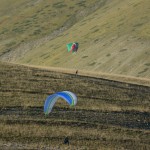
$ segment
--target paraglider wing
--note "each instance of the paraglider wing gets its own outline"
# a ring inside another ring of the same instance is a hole
[[[60,97],[67,101],[69,105],[73,106],[76,105],[77,101],[77,98],[74,93],[73,93],[69,91],[63,91],[61,92],[57,92],[56,94]]]
[[[61,98],[65,100],[69,105],[74,106],[77,104],[77,98],[75,94],[69,91],[61,91],[63,92],[58,92],[47,97],[47,98],[44,105],[44,112],[45,114],[49,114],[51,112],[54,105],[59,98]]]
[[[77,52],[79,45],[77,42],[73,42],[75,43],[71,43],[67,44],[67,46],[68,52],[72,51],[73,53],[76,52]]]
[[[76,41],[75,45],[76,43],[76,52],[77,52],[79,45]]]
[[[73,43],[69,43],[68,42],[67,47],[68,52],[69,52],[73,49],[72,48]]]
[[[45,102],[44,107],[44,112],[45,114],[49,114],[51,111],[58,98],[59,97],[55,94],[48,96]]]
[[[78,45],[80,44],[77,43],[72,44],[74,45],[74,48],[72,50],[73,52],[77,52],[78,48]]]

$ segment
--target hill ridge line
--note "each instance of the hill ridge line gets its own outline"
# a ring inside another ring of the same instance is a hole
[[[131,76],[126,76],[118,74],[111,74],[99,72],[95,73],[97,72],[92,71],[78,70],[78,76],[89,77],[96,78],[100,78],[106,80],[117,82],[121,82],[129,84],[133,84],[137,85],[146,86],[150,87],[150,79],[146,78],[137,77]],[[42,70],[45,69],[43,70],[53,71],[58,73],[62,73],[76,75],[76,70],[74,69],[62,68],[58,67],[54,67],[40,66],[34,65],[22,64],[11,62],[12,63],[8,62],[3,62],[5,61],[1,62],[0,60],[1,63],[6,63],[11,65],[15,65],[27,67],[34,68]]]

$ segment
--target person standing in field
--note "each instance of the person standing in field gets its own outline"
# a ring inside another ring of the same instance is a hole
[[[76,70],[76,76],[78,74],[78,70]]]
[[[69,146],[69,138],[67,137],[65,137],[64,142],[64,144],[68,144]]]

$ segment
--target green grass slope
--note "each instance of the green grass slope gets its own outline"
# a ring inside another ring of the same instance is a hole
[[[150,78],[150,39],[150,24],[149,20],[150,12],[149,6],[150,2],[149,0],[141,1],[143,0],[131,0],[122,1],[118,0],[106,1],[107,0],[99,1],[72,1],[72,3],[66,0],[58,3],[54,2],[52,10],[57,12],[55,16],[52,16],[52,25],[55,21],[54,28],[49,25],[47,17],[49,6],[47,0],[47,7],[45,5],[45,1],[39,1],[38,6],[33,5],[30,11],[25,11],[26,20],[31,28],[26,29],[26,24],[23,24],[23,28],[21,25],[21,29],[25,29],[25,34],[21,34],[16,38],[22,39],[21,36],[25,35],[25,36],[29,42],[21,44],[17,42],[15,42],[13,37],[8,38],[7,40],[3,40],[1,46],[4,51],[6,50],[6,46],[10,44],[13,50],[8,49],[9,52],[2,55],[0,60],[14,61],[19,63],[30,64],[45,66],[51,66],[85,70],[99,72],[104,72],[112,74],[120,74],[133,76]],[[66,52],[66,44],[73,41],[79,41],[79,52],[75,55]],[[29,13],[30,17],[26,13],[38,8],[45,8],[47,9],[42,9],[42,13],[35,13],[38,18],[34,19],[33,13]],[[35,30],[40,30],[43,32],[34,34]],[[70,26],[65,25],[66,21]],[[17,47],[13,48],[13,43]],[[53,14],[51,11],[49,15]],[[23,18],[22,23],[25,21]],[[10,23],[8,23],[9,27]],[[13,24],[12,28],[14,28]],[[39,25],[39,27],[35,26]],[[46,33],[48,33],[46,37]]]
[[[145,86],[113,81],[99,78],[84,76],[61,72],[57,72],[47,69],[42,69],[33,67],[10,64],[0,62],[0,83],[1,87],[0,94],[0,149],[80,149],[109,149],[113,150],[118,149],[134,149],[138,150],[145,149],[150,149],[150,112],[149,108],[150,102],[150,86]],[[51,114],[47,116],[44,115],[43,110],[44,101],[48,95],[63,90],[69,90],[75,93],[78,98],[78,102],[75,108],[69,106],[62,100],[58,100],[55,105]],[[70,142],[70,146],[62,144],[65,136],[69,136]]]

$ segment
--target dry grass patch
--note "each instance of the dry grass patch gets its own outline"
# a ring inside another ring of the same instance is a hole
[[[15,149],[37,149],[37,147],[41,149],[50,148],[66,149],[69,147],[62,144],[65,136],[69,136],[70,140],[70,148],[79,149],[138,149],[150,148],[148,136],[150,135],[149,128],[149,101],[150,99],[149,86],[127,83],[125,81],[121,82],[105,79],[98,77],[93,77],[91,75],[81,75],[79,70],[79,75],[73,74],[73,70],[58,70],[53,67],[51,71],[47,68],[40,68],[4,63],[0,62],[1,76],[0,107],[0,141],[1,149],[6,149],[12,147]],[[44,101],[48,95],[63,90],[70,90],[77,94],[78,99],[78,103],[76,107],[69,107],[67,103],[60,99],[54,107],[52,113],[47,116],[44,115],[43,109]]]

